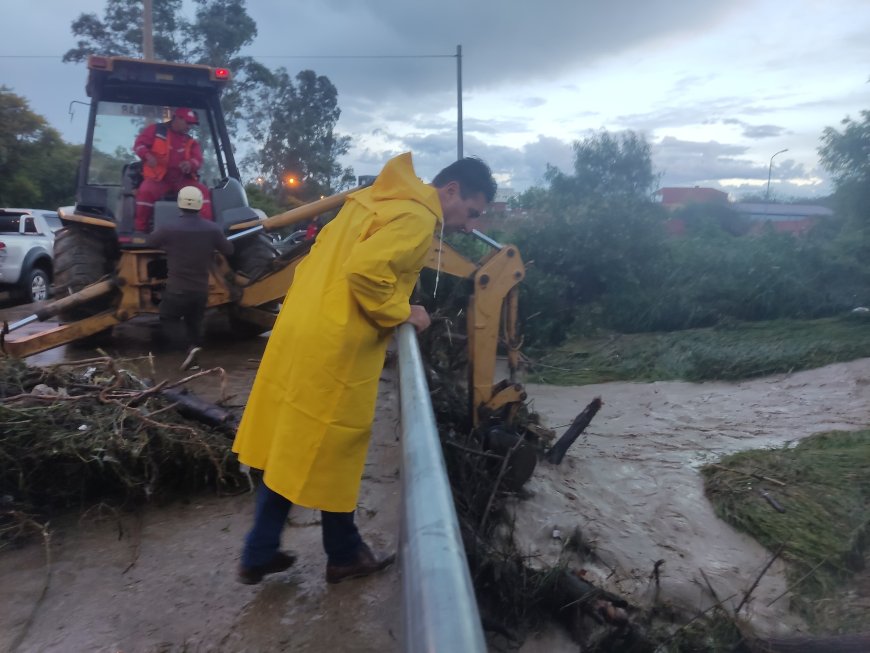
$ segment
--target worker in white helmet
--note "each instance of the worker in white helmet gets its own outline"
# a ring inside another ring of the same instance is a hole
[[[202,324],[208,297],[208,285],[209,271],[216,251],[226,256],[232,253],[233,247],[217,224],[200,216],[204,201],[202,191],[194,186],[184,186],[178,193],[177,202],[182,214],[177,219],[159,227],[147,237],[146,246],[166,250],[168,269],[166,288],[162,294],[159,309],[160,318],[164,333],[171,344],[183,343],[187,356],[181,366],[184,371],[195,365],[197,356],[201,349]]]

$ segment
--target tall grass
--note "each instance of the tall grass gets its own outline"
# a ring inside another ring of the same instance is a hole
[[[850,630],[866,626],[866,614],[853,610],[849,602],[842,599],[848,588],[843,585],[865,567],[865,552],[870,534],[870,429],[856,432],[833,432],[817,434],[803,440],[793,447],[740,452],[727,457],[719,464],[704,468],[705,491],[720,518],[752,536],[772,551],[784,545],[782,558],[789,562],[790,604],[819,630]],[[758,477],[781,481],[782,485]]]
[[[870,357],[870,319],[849,315],[844,317],[809,320],[784,320],[744,323],[731,321],[717,327],[664,333],[618,334],[594,338],[577,338],[567,341],[559,349],[530,351],[530,380],[554,384],[573,385],[621,380],[651,381],[680,379],[690,381],[735,380],[813,368],[832,363]]]

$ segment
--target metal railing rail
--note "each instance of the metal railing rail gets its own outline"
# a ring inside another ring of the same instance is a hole
[[[403,515],[400,539],[404,600],[404,651],[412,653],[484,653],[486,648],[477,605],[461,537],[415,330],[409,323],[397,329],[401,395]]]

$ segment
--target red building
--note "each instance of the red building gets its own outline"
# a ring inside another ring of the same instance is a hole
[[[655,192],[654,196],[662,205],[670,210],[674,210],[692,203],[713,203],[726,204],[728,201],[728,193],[714,189],[695,186],[696,187],[670,187],[662,188]]]

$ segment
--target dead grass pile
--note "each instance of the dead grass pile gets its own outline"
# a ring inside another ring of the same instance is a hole
[[[173,383],[152,384],[139,374],[134,361],[103,357],[37,368],[12,359],[0,359],[0,494],[3,502],[0,529],[0,543],[21,534],[23,522],[35,515],[45,516],[58,509],[72,507],[86,508],[100,502],[129,507],[146,500],[163,500],[209,488],[225,492],[247,487],[247,482],[230,450],[231,443],[225,432],[184,418],[161,392],[203,375],[223,376],[222,369],[204,371]]]

